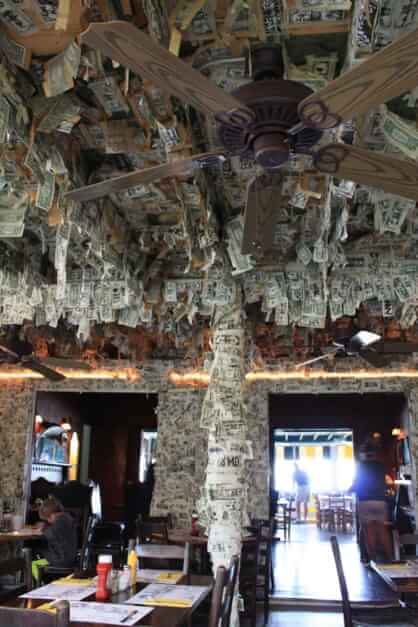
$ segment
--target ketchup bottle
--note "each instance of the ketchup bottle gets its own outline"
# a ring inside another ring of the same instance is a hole
[[[96,571],[98,577],[96,595],[96,600],[100,601],[104,601],[109,599],[111,595],[111,588],[112,590],[111,582],[112,560],[112,555],[99,555],[97,567]]]

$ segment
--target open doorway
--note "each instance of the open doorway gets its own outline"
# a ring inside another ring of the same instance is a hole
[[[305,521],[315,523],[319,518],[320,513],[319,506],[322,495],[334,495],[345,494],[353,483],[355,470],[352,429],[285,429],[279,428],[273,430],[273,474],[274,490],[280,497],[290,501],[297,490],[295,483],[295,474],[299,470],[305,475],[307,483],[307,491],[306,511],[302,512],[303,517],[298,516],[297,508],[291,513],[295,523]],[[348,518],[345,522],[348,528]]]
[[[408,440],[410,424],[407,402],[403,394],[339,394],[315,395],[290,394],[286,395],[271,395],[269,401],[270,423],[271,497],[271,515],[281,514],[280,503],[290,503],[290,534],[286,534],[282,524],[278,524],[277,535],[281,540],[275,543],[273,552],[275,595],[281,599],[334,601],[340,598],[330,544],[330,536],[336,534],[339,539],[350,590],[350,597],[355,601],[377,603],[390,601],[391,594],[388,588],[367,571],[361,562],[355,500],[348,491],[353,479],[361,445],[369,437],[377,436],[381,441],[387,482],[387,505],[394,525],[399,524],[399,512],[408,517],[410,525],[414,526],[415,498],[415,482],[408,455],[401,452]],[[295,464],[309,477],[309,490],[307,523],[297,524],[298,514],[295,501],[297,487],[294,480]]]
[[[127,393],[88,393],[40,392],[37,396],[35,410],[30,492],[28,512],[29,517],[37,499],[53,492],[56,496],[64,492],[59,489],[70,481],[79,483],[85,486],[92,482],[100,487],[101,502],[99,508],[104,519],[125,522],[132,530],[138,514],[147,514],[149,510],[153,487],[149,470],[153,462],[158,431],[156,408],[159,397],[155,394]]]

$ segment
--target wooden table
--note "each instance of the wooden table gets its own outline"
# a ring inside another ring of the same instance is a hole
[[[207,535],[201,535],[197,536],[191,535],[190,529],[184,528],[180,528],[176,529],[168,529],[168,538],[170,543],[175,544],[184,544],[188,543],[192,545],[197,545],[202,546],[207,545],[208,541]],[[250,542],[256,539],[255,535],[251,534],[243,536],[242,541],[245,542]]]
[[[43,535],[41,530],[34,528],[30,527],[26,527],[18,531],[0,532],[0,543],[9,542],[23,541],[28,540],[41,539]]]
[[[149,625],[153,627],[178,627],[187,622],[193,613],[205,599],[210,592],[213,585],[213,579],[210,577],[205,577],[192,575],[190,578],[190,585],[204,585],[209,587],[207,594],[194,607],[190,608],[158,607],[153,608],[153,611],[135,624],[139,625]],[[118,604],[124,602],[135,593],[130,589],[113,595],[109,602]],[[73,622],[70,624],[79,627],[109,627],[98,623],[79,623]],[[138,582],[135,592],[137,592],[149,584],[139,583]],[[33,606],[35,608],[43,603],[41,600],[37,601],[32,600]],[[94,596],[86,600],[95,601]]]
[[[385,582],[391,589],[400,594],[407,593],[418,593],[418,558],[413,558],[400,562],[378,564],[374,562],[370,562],[371,567]]]
[[[206,545],[208,541],[208,536],[204,535],[195,536],[191,534],[191,530],[186,528],[179,528],[177,529],[168,529],[168,538],[170,543],[182,545],[188,543],[194,545]]]

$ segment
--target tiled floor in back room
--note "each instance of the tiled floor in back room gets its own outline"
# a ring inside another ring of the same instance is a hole
[[[281,600],[286,599],[325,601],[340,601],[340,595],[336,570],[329,540],[331,533],[323,531],[319,531],[314,524],[293,525],[290,542],[275,542],[273,546],[273,558],[275,587],[273,596]],[[338,534],[344,569],[346,577],[351,601],[381,604],[392,603],[395,599],[395,595],[384,582],[380,580],[378,576],[360,562],[359,550],[354,535],[348,534]],[[320,623],[325,625],[329,623]]]

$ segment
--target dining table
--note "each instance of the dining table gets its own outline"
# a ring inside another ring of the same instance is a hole
[[[0,531],[0,543],[11,542],[25,541],[38,539],[42,538],[42,532],[40,529],[33,527],[25,527],[20,530],[16,531]]]
[[[385,583],[393,590],[400,595],[408,593],[418,594],[418,558],[413,557],[403,561],[384,563],[378,563],[371,561],[370,566]]]
[[[177,627],[188,622],[192,615],[196,610],[205,600],[211,592],[213,585],[213,578],[209,576],[190,575],[188,585],[206,586],[207,590],[205,594],[201,596],[198,602],[191,607],[165,607],[159,606],[153,608],[152,612],[148,614],[138,621],[135,625],[146,625],[152,627]],[[112,594],[108,602],[115,604],[123,604],[136,593],[149,584],[142,582],[138,582],[135,587],[124,591]],[[71,627],[106,627],[103,623],[80,622],[71,622]],[[44,604],[48,600],[37,599],[37,600],[32,599],[29,605],[27,601],[25,605],[34,609]],[[87,601],[95,601],[95,596],[93,595],[84,600]],[[26,600],[22,599],[23,603]]]

